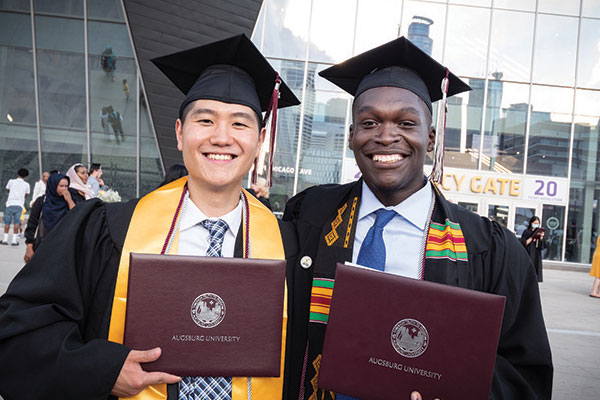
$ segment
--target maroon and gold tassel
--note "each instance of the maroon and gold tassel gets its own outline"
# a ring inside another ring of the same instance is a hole
[[[435,141],[433,155],[433,163],[432,172],[430,176],[430,181],[442,184],[443,174],[443,169],[445,149],[445,136],[447,107],[447,97],[449,82],[449,70],[446,68],[446,75],[441,84],[442,98],[438,104],[436,127]]]
[[[267,109],[263,123],[263,127],[266,127],[271,117],[271,122],[269,138],[269,153],[266,179],[270,188],[272,185],[272,173],[276,134],[277,116],[279,93],[279,89],[282,82],[278,74],[276,74],[275,85],[271,98],[269,106]],[[252,183],[256,183],[258,178],[258,161],[260,157],[257,157],[254,164],[254,170],[252,176]]]

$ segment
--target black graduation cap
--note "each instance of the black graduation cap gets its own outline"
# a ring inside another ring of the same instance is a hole
[[[281,108],[300,104],[300,102],[286,84],[280,80],[279,75],[245,34],[242,34],[187,50],[156,58],[150,60],[187,96],[180,107],[180,117],[185,106],[193,101],[200,99],[216,100],[228,103],[245,105],[252,109],[261,117],[263,111],[267,112],[272,101],[276,81],[280,82],[277,106]]]
[[[321,71],[319,75],[335,84],[350,94],[356,97],[368,89],[385,86],[397,87],[409,90],[424,100],[431,112],[432,108],[431,103],[441,99],[443,95],[441,88],[442,80],[446,77],[447,69],[403,36]],[[448,72],[448,97],[471,89],[467,84],[453,74]]]
[[[246,35],[241,34],[226,39],[151,60],[186,96],[179,110],[179,117],[182,118],[183,111],[188,104],[199,99],[212,100],[248,106],[256,113],[261,124],[265,125],[270,116],[271,122],[267,176],[268,183],[272,186],[272,170],[277,118],[277,109],[300,104],[300,102],[274,69]],[[256,159],[252,181],[256,182],[258,170]],[[263,124],[262,112],[266,112]]]
[[[424,101],[428,108],[432,112],[432,102],[443,100],[438,110],[436,129],[436,138],[433,159],[433,166],[430,178],[433,182],[441,182],[443,176],[444,144],[446,113],[446,98],[465,91],[472,90],[469,86],[403,36],[394,40],[321,71],[319,75],[356,97],[368,89],[387,86],[396,87],[408,90],[414,93]]]

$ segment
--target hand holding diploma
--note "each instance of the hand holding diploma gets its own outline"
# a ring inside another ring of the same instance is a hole
[[[424,400],[418,391],[414,391],[411,393],[410,400]],[[439,400],[441,399],[437,398],[433,400]]]
[[[181,377],[161,372],[147,372],[142,369],[141,363],[145,363],[155,361],[161,356],[161,349],[158,347],[153,349],[142,351],[132,350],[128,355],[125,361],[113,388],[110,395],[121,397],[130,397],[136,395],[149,385],[164,383],[171,384],[181,381]]]

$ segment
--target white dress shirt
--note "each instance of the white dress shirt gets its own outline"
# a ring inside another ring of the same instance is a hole
[[[385,271],[394,274],[418,279],[422,258],[422,254],[429,214],[432,202],[432,189],[429,182],[421,189],[396,206],[385,207],[363,181],[362,188],[362,195],[354,241],[352,262],[356,263],[362,243],[368,231],[375,222],[375,211],[381,208],[392,209],[397,213],[389,223],[384,227],[383,238],[386,249],[386,258]]]
[[[207,219],[215,221],[220,218],[227,223],[228,227],[223,239],[222,252],[222,257],[233,257],[236,238],[242,219],[242,208],[243,204],[241,198],[236,208],[221,217],[208,217],[186,196],[183,215],[181,217],[179,234],[178,255],[189,255],[206,256],[210,240],[210,234],[208,230],[198,223]]]

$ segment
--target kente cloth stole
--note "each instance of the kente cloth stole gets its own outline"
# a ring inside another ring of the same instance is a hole
[[[119,266],[110,323],[108,340],[118,343],[123,343],[130,253],[161,254],[167,237],[174,235],[171,245],[171,252],[176,254],[178,243],[178,231],[173,231],[173,223],[180,209],[179,205],[188,177],[184,177],[154,191],[140,199],[134,211],[124,243]],[[253,258],[272,259],[285,259],[283,244],[276,217],[252,195],[243,190],[248,206],[247,211],[244,215],[243,232],[244,253]],[[251,378],[241,377],[233,377],[232,392],[232,400],[259,399],[282,398],[287,319],[287,284],[286,282],[284,302],[280,376],[271,378],[255,377]],[[137,400],[167,400],[167,384],[156,384],[148,387],[137,395],[129,398]]]
[[[318,379],[324,336],[329,314],[335,281],[335,260],[325,259],[327,263],[316,263],[312,284],[309,317],[309,343],[307,343],[305,378],[302,385],[306,399],[313,400],[334,399],[336,394],[318,389]],[[467,250],[463,233],[459,223],[451,221],[437,199],[437,192],[434,201],[434,206],[429,215],[429,228],[423,244],[422,260],[420,268],[420,275],[423,280],[426,260],[444,260],[448,262],[468,262]],[[319,252],[331,252],[336,251],[331,247],[339,247],[350,248],[346,253],[351,261],[353,244],[360,203],[360,195],[353,191],[348,199],[339,205],[332,220],[325,224],[319,246]]]

